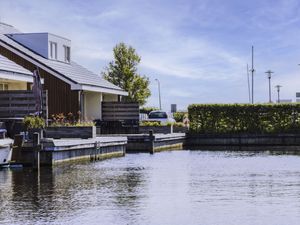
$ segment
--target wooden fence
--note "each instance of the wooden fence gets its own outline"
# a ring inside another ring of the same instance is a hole
[[[102,102],[102,120],[105,121],[119,121],[134,120],[139,121],[139,104],[137,103],[117,102]]]
[[[0,118],[16,118],[23,117],[25,116],[36,112],[35,103],[35,99],[32,91],[18,90],[14,90],[12,91],[0,91]],[[48,117],[48,106],[47,91],[44,91],[43,96],[43,102],[44,106],[43,109],[46,120]]]
[[[138,133],[139,125],[139,103],[117,102],[102,102],[102,121],[99,121],[98,126],[101,127],[101,134],[119,134],[134,133]]]

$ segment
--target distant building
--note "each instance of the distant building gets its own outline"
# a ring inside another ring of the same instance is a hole
[[[292,99],[280,99],[280,103],[292,103]]]

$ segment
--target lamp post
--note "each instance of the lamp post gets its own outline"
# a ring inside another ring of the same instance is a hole
[[[271,74],[273,73],[275,73],[270,70],[269,70],[264,73],[268,74],[269,86],[269,103],[272,103],[271,98]]]
[[[282,86],[280,85],[276,85],[275,87],[277,90],[278,95],[278,99],[277,102],[280,103],[280,89]]]
[[[162,109],[161,106],[161,98],[160,85],[160,81],[157,79],[154,80],[157,81],[158,85],[159,99],[159,105],[160,111]]]

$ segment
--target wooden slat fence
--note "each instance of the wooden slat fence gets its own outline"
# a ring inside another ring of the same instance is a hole
[[[8,118],[25,117],[25,116],[30,114],[35,113],[35,99],[32,91],[16,90],[12,90],[14,91],[0,91],[0,118]],[[48,117],[48,104],[47,91],[44,91],[43,96],[43,101],[44,105],[43,109],[44,111],[44,115],[46,115],[46,120]]]
[[[105,121],[119,121],[134,120],[139,121],[139,104],[137,103],[117,102],[102,102],[102,120]]]
[[[101,127],[101,134],[119,134],[138,133],[139,125],[139,103],[117,102],[102,102],[102,121],[99,120],[98,127]]]

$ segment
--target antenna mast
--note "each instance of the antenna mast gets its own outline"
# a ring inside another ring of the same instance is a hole
[[[252,65],[251,69],[252,83],[252,98],[251,101],[252,99],[252,104],[254,104],[254,64],[253,66],[254,62],[254,48],[252,45]]]

